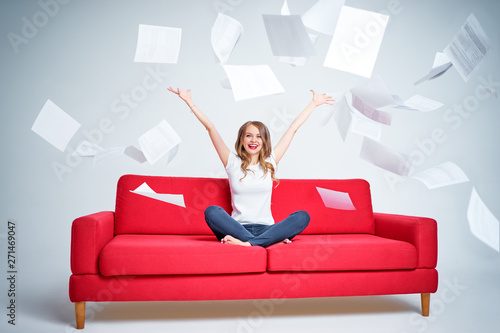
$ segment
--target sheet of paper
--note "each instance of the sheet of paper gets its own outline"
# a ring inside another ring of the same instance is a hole
[[[401,106],[395,106],[401,108],[405,108],[411,110],[419,111],[424,112],[428,112],[436,110],[443,106],[444,104],[425,97],[418,95],[414,95],[414,96],[404,102],[403,107]]]
[[[288,63],[293,66],[304,66],[309,58],[310,57],[280,57],[279,60],[281,62]],[[313,47],[316,43],[318,39],[319,35],[315,34],[308,34],[309,38],[310,38],[313,45]]]
[[[284,2],[281,9],[281,15],[290,15],[289,5],[288,4],[287,0],[284,0]]]
[[[33,131],[62,152],[64,152],[69,142],[80,127],[82,125],[66,113],[54,103],[50,100],[47,100],[32,126],[31,130]]]
[[[492,43],[484,31],[476,17],[472,12],[466,20],[458,32],[447,47],[445,48],[444,52],[449,58],[463,79],[467,82],[471,75],[484,59],[492,47]]]
[[[385,15],[347,6],[343,6],[341,10],[334,34],[324,62],[324,66],[369,78],[372,74],[373,69],[380,49],[389,17]]]
[[[356,95],[352,93],[352,106],[357,110],[363,115],[368,118],[376,122],[387,125],[390,125],[392,121],[392,114],[382,111],[376,109],[370,106],[363,101]]]
[[[408,176],[412,166],[408,156],[407,156],[366,137],[364,137],[360,154],[360,158],[381,168],[401,176]]]
[[[211,38],[212,47],[216,56],[218,63],[225,64],[228,60],[241,35],[243,34],[243,28],[240,22],[231,17],[219,12],[216,21],[212,27]]]
[[[434,61],[432,67],[432,69],[434,69],[440,66],[447,64],[451,64],[451,60],[449,58],[444,52],[437,52],[435,56]]]
[[[183,194],[163,194],[157,193],[151,189],[149,185],[145,182],[134,190],[129,191],[134,193],[151,198],[157,200],[176,205],[182,207],[186,208],[185,204]]]
[[[355,208],[350,197],[349,193],[316,187],[317,190],[321,197],[323,202],[326,207],[335,209],[344,210],[355,210]]]
[[[234,65],[224,65],[223,67],[230,82],[235,100],[238,101],[272,94],[284,93],[284,89],[269,66],[265,65],[242,66]]]
[[[352,132],[369,138],[378,142],[382,141],[381,140],[382,132],[382,125],[367,118],[358,116],[354,116],[353,119],[351,129]]]
[[[450,61],[449,63],[438,66],[439,67],[432,68],[430,72],[415,82],[414,85],[417,85],[425,81],[429,80],[434,79],[442,75],[452,67],[452,63]]]
[[[316,55],[316,51],[306,30],[299,15],[263,15],[263,18],[268,38],[272,51],[275,56],[302,57],[306,57]]]
[[[315,31],[328,35],[333,35],[335,30],[340,12],[346,0],[320,0],[314,4],[307,12],[303,14],[302,19],[305,26]]]
[[[374,76],[368,80],[350,89],[351,93],[357,96],[365,103],[374,108],[377,108],[389,105],[392,105],[396,103],[393,96],[383,80],[380,76]]]
[[[426,185],[430,189],[456,184],[469,181],[467,176],[457,165],[449,161],[436,166],[421,172],[412,177],[420,181]]]
[[[131,158],[140,163],[143,163],[147,161],[147,160],[143,152],[134,146],[132,145],[125,147],[124,151],[123,149],[123,154]]]
[[[181,42],[182,29],[178,28],[158,26],[146,25],[141,24],[139,27],[138,37],[134,62],[157,63],[177,63]]]
[[[500,225],[499,221],[486,206],[478,194],[474,187],[472,191],[468,208],[467,215],[470,229],[473,235],[485,244],[489,246],[498,252],[500,252],[500,241],[499,239]]]
[[[138,140],[142,151],[150,164],[154,164],[182,141],[181,139],[168,122],[164,119],[157,125],[141,136]]]
[[[333,116],[335,120],[338,130],[344,143],[345,142],[348,132],[351,126],[352,120],[351,110],[344,95],[339,102],[339,103]]]
[[[437,52],[434,61],[433,65],[431,69],[428,74],[427,74],[415,82],[414,85],[417,85],[425,81],[434,79],[442,75],[449,70],[452,66],[451,60],[448,57],[445,53],[441,52]]]

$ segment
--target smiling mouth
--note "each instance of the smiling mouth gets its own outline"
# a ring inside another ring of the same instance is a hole
[[[254,150],[258,148],[258,145],[254,144],[251,144],[247,146],[249,147],[249,148]]]

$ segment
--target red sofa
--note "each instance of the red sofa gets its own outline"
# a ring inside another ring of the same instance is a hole
[[[230,212],[231,208],[229,187],[226,179],[124,175],[118,181],[115,212],[105,211],[77,218],[72,224],[71,247],[71,275],[69,283],[69,298],[75,305],[77,328],[84,328],[86,302],[265,299],[401,294],[421,293],[422,315],[429,316],[430,293],[436,292],[438,283],[437,262],[437,222],[430,218],[377,213],[372,212],[370,188],[368,182],[360,179],[337,180],[283,179],[273,192],[272,209],[276,222],[297,210],[306,210],[312,216],[309,226],[289,244],[276,244],[267,248],[224,245],[216,240],[204,221],[204,209],[210,205],[218,205]],[[356,210],[339,210],[325,207],[316,187],[348,193]],[[145,182],[157,193],[183,195],[185,207],[158,200],[132,192]]]

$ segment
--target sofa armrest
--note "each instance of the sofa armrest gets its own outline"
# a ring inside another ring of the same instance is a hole
[[[375,223],[375,234],[382,237],[408,242],[412,244],[416,247],[418,257],[417,268],[435,268],[437,264],[437,252],[438,248],[437,241],[437,224],[435,220],[431,218],[381,213],[374,213]]]
[[[73,274],[95,274],[99,273],[98,264],[99,255],[102,249],[114,236],[114,212],[109,211],[105,211],[80,217],[74,220],[72,225],[71,244],[71,270]]]

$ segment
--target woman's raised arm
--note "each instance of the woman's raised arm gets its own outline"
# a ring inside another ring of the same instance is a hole
[[[187,91],[180,91],[178,87],[176,90],[169,86],[168,90],[178,95],[188,106],[202,124],[206,129],[215,148],[218,154],[220,159],[225,167],[227,164],[230,151],[226,145],[215,127],[209,119],[201,111],[194,103],[191,96],[189,88]]]
[[[312,89],[313,97],[311,101],[301,113],[295,119],[281,138],[277,145],[274,148],[274,152],[276,163],[279,163],[284,154],[287,150],[295,134],[300,127],[307,119],[315,108],[320,105],[325,104],[330,104],[334,101],[332,97],[325,94],[316,94]]]

